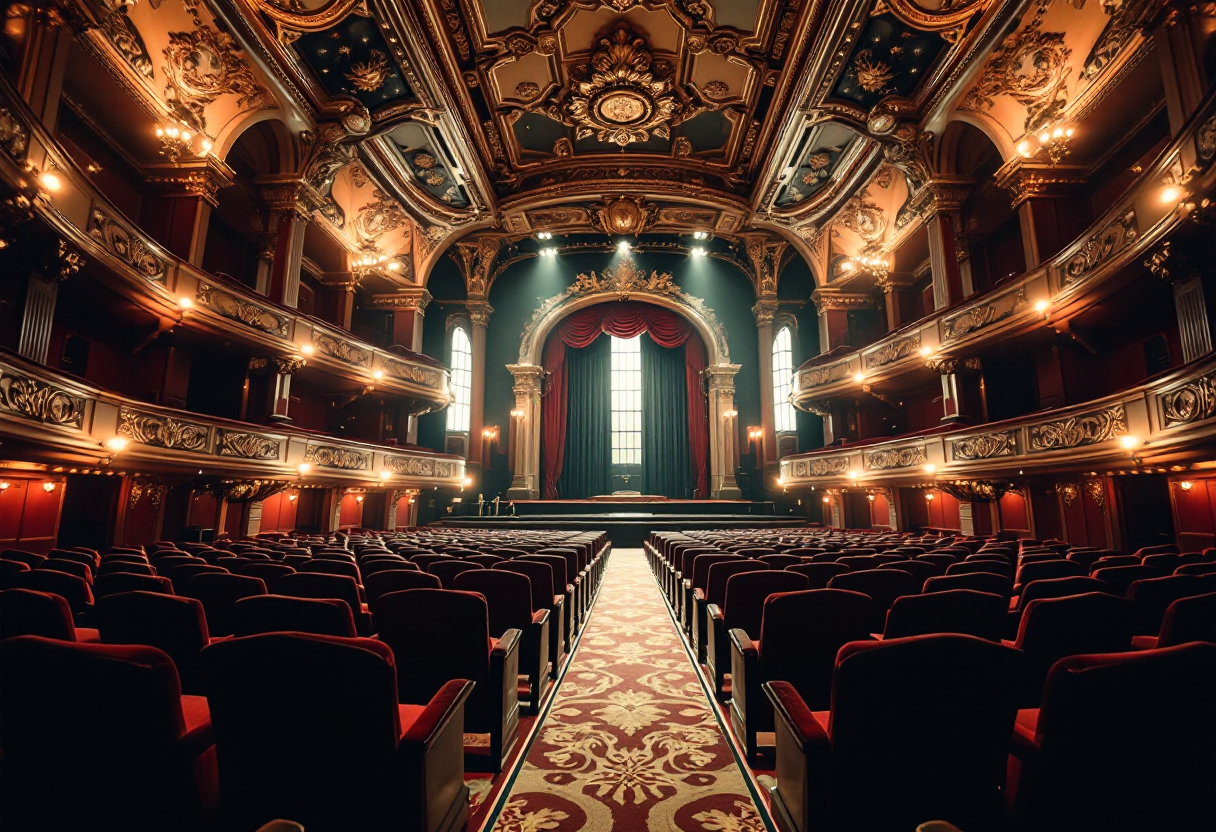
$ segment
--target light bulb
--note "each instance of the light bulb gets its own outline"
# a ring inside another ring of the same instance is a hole
[[[630,252],[632,247],[628,241],[622,240],[618,245],[618,250],[622,253],[626,253]]]
[[[308,463],[302,463],[297,466],[297,470],[300,475],[303,476],[307,475],[311,470],[312,466]]]
[[[391,470],[385,469],[379,470],[379,476],[381,480],[387,480],[391,478],[392,474]]]
[[[55,482],[47,482],[42,485],[44,491],[49,494],[55,490],[56,486]]]
[[[306,356],[314,354],[314,347],[310,344],[303,344],[300,349],[301,353]]]
[[[126,449],[130,442],[126,437],[116,436],[108,439],[104,442],[104,446],[113,453],[119,453]]]
[[[1193,487],[1193,483],[1190,481],[1179,481],[1179,487],[1184,491],[1190,491]]]
[[[926,492],[925,497],[926,501],[930,501],[931,502],[934,498],[934,494],[931,492]]]
[[[929,464],[924,465],[924,470],[928,473],[933,474],[936,470],[936,465],[931,463],[927,463]]]
[[[853,375],[853,379],[855,382],[860,383],[864,381],[864,376],[862,372],[858,372]]]
[[[1045,312],[1048,308],[1049,305],[1047,301],[1043,300],[1035,302],[1034,308],[1036,312],[1041,313]]]
[[[373,373],[373,377],[378,380],[382,379],[384,376],[383,370],[375,370]]]
[[[193,301],[189,297],[183,296],[179,297],[177,303],[180,309],[185,310],[190,309],[193,305]]]
[[[932,349],[926,346],[920,348],[919,353],[922,357],[929,357],[932,353]]]
[[[1127,450],[1131,450],[1135,448],[1140,444],[1140,440],[1137,436],[1130,435],[1121,436],[1119,440],[1121,447]]]
[[[1164,189],[1161,194],[1161,201],[1165,203],[1170,203],[1177,202],[1180,196],[1180,192],[1178,188],[1170,186]]]
[[[60,190],[62,186],[60,178],[55,174],[49,171],[41,173],[38,178],[41,185],[45,190],[52,192],[56,192]]]

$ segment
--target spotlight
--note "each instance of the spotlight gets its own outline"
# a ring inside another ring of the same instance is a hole
[[[618,251],[623,254],[631,252],[632,248],[631,244],[627,240],[623,240],[618,243]]]
[[[52,192],[56,192],[60,190],[62,186],[62,180],[55,174],[48,171],[39,175],[38,180],[43,189]]]
[[[185,311],[190,309],[193,305],[192,299],[186,296],[178,297],[177,304],[180,310]]]
[[[378,380],[382,379],[384,376],[383,370],[375,370],[373,373],[373,377]]]
[[[936,470],[936,465],[931,463],[924,465],[924,469],[926,473],[933,474]]]
[[[525,414],[524,410],[520,409],[514,409],[509,412],[512,418],[518,419],[522,419]]]
[[[545,247],[539,250],[539,255],[546,257],[554,257],[557,255],[558,251],[556,247],[548,246],[550,247]]]
[[[691,249],[691,255],[695,257],[702,257],[706,255],[706,248],[698,246]]]
[[[551,232],[544,231],[538,232],[537,237],[538,240],[548,240],[552,239],[553,235]]]
[[[864,376],[862,372],[858,372],[853,375],[853,380],[858,383],[862,383],[864,380]]]
[[[1181,192],[1178,188],[1172,186],[1167,186],[1161,193],[1161,201],[1164,203],[1174,203],[1180,200]]]

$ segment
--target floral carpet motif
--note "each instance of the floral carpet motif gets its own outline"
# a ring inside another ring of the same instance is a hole
[[[495,827],[496,832],[592,832],[650,830],[657,832],[765,832],[757,810],[640,550],[616,550],[612,556],[594,612],[539,733],[519,773]]]

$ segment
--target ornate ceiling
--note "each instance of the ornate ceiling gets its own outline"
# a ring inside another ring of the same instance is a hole
[[[950,123],[965,122],[981,129],[1001,153],[1000,181],[1043,160],[1019,159],[1018,143],[1046,124],[1091,118],[1112,80],[1127,77],[1147,51],[1143,25],[1159,11],[1161,0],[862,0],[242,0],[212,5],[205,0],[79,0],[99,24],[86,35],[94,53],[150,115],[183,121],[215,140],[220,159],[248,121],[277,118],[294,136],[290,163],[307,180],[309,205],[353,254],[379,252],[403,263],[396,280],[423,280],[435,258],[467,235],[687,233],[702,230],[738,243],[749,234],[766,233],[792,243],[823,283],[829,281],[836,256],[893,247],[913,232],[938,183],[950,180]],[[1102,157],[1102,131],[1090,128],[1076,144],[1078,170]]]

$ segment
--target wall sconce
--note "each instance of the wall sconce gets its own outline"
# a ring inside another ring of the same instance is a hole
[[[161,144],[160,155],[164,156],[171,164],[175,164],[183,153],[188,152],[194,153],[191,144],[194,137],[190,132],[172,124],[165,127],[156,128],[156,134]],[[211,145],[207,142],[207,151]]]
[[[384,372],[381,370],[375,370],[372,375],[377,380],[381,380],[384,376]]]
[[[392,472],[387,469],[381,469],[379,472],[380,479],[385,481],[389,480],[392,476]]]
[[[929,491],[925,493],[925,497],[926,501],[931,502],[934,500],[934,496],[933,492]]]
[[[50,171],[45,171],[37,177],[39,185],[43,191],[56,192],[62,188],[62,180],[54,173]]]
[[[748,436],[749,443],[758,443],[763,437],[763,429],[749,425]]]
[[[42,487],[44,491],[49,494],[55,490],[56,486],[55,482],[45,482]]]
[[[0,494],[6,492],[10,487],[10,483],[6,481],[0,481]]]
[[[296,501],[298,498],[298,494],[293,494],[288,495],[288,499],[291,503],[292,502]]]
[[[360,504],[363,503],[364,499],[363,495],[357,495],[356,498],[356,502]]]
[[[874,494],[867,494],[866,496],[867,500],[871,503],[874,503],[876,498]]]
[[[928,463],[923,466],[926,473],[931,474],[936,473],[936,464]]]
[[[1180,488],[1184,491],[1188,492],[1192,490],[1194,484],[1190,481],[1182,481],[1178,483]]]
[[[865,378],[864,374],[860,372],[856,372],[852,377],[855,382],[860,384],[860,383],[864,382]]]
[[[830,504],[830,500],[831,501],[829,496],[824,496],[821,501],[825,504]]]
[[[298,474],[302,477],[306,476],[311,470],[312,466],[308,463],[300,463],[297,467]]]
[[[483,429],[482,434],[484,439],[488,442],[496,442],[499,437],[499,428],[496,426],[491,426]]]
[[[513,409],[509,412],[511,417],[517,420],[522,420],[525,415],[525,411],[521,409]]]
[[[1119,442],[1122,448],[1129,451],[1133,450],[1141,444],[1141,440],[1137,437],[1132,435],[1127,435],[1120,437]]]
[[[300,353],[305,356],[310,356],[314,353],[315,349],[312,344],[303,344],[300,348]]]
[[[848,477],[852,480],[856,480],[860,474],[855,470],[850,470],[848,473]]]
[[[1040,151],[1045,151],[1053,167],[1070,153],[1069,143],[1074,133],[1074,128],[1057,125],[1052,128],[1045,128],[1036,135],[1038,146],[1034,146],[1029,139],[1023,139],[1015,148],[1019,155],[1026,159],[1034,156]]]
[[[114,436],[104,441],[102,445],[113,454],[118,454],[125,450],[129,444],[129,438],[118,436]]]

